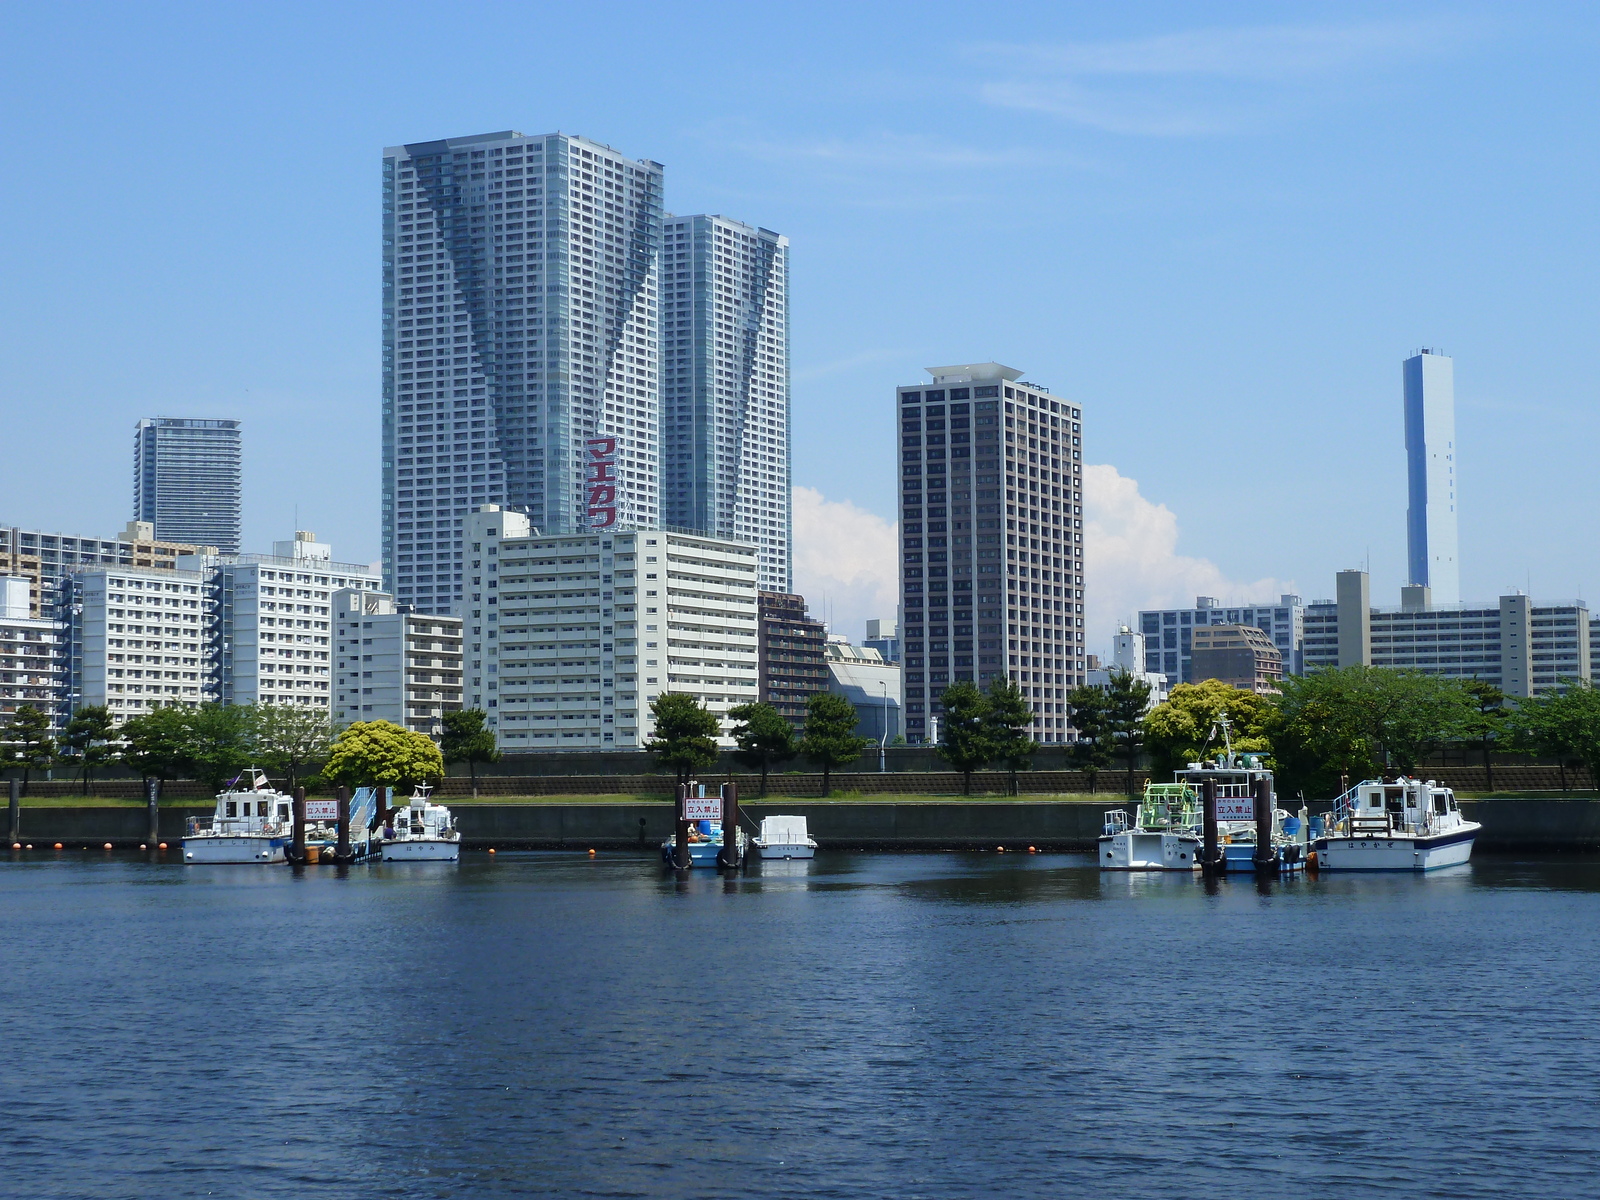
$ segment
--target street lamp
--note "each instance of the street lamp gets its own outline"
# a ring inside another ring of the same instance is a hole
[[[889,710],[886,681],[880,681],[884,696],[882,730],[880,741],[880,773],[886,773],[886,744],[889,725]]]

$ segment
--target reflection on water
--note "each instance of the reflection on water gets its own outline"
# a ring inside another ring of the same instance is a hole
[[[1254,880],[1100,872],[1090,856],[825,854],[723,878],[707,870],[676,878],[649,855],[469,854],[461,864],[393,863],[349,868],[191,867],[114,855],[20,855],[0,875],[9,934],[0,982],[8,1196],[1021,1196],[1194,1196],[1207,1179],[1237,1195],[1573,1196],[1592,1193],[1599,869],[1594,859],[1480,859],[1447,873]]]

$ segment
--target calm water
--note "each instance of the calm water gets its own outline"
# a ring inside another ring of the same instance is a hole
[[[35,854],[0,865],[3,1193],[11,1197],[966,1196],[1542,1196],[1599,1195],[1600,862],[1481,860],[1449,877],[1340,877],[1257,888],[1232,880],[1210,895],[1194,880],[1100,875],[1091,859],[1062,856],[829,856],[728,883],[704,872],[680,885],[643,857],[509,854],[449,864],[354,868],[186,868],[126,856]]]

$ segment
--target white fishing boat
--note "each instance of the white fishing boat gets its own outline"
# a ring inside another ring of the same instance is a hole
[[[1317,869],[1328,871],[1426,871],[1467,863],[1481,824],[1465,819],[1451,789],[1426,781],[1404,778],[1393,781],[1367,780],[1356,785],[1338,799],[1322,830],[1312,838]]]
[[[247,773],[251,780],[249,788],[237,787],[244,774],[217,795],[214,815],[210,818],[189,817],[182,842],[183,862],[198,864],[271,863],[285,862],[285,852],[292,839],[292,802],[290,797],[273,789],[264,772],[252,767]]]
[[[1136,871],[1192,871],[1197,863],[1201,838],[1199,805],[1196,791],[1185,783],[1170,784],[1147,783],[1137,814],[1132,820],[1123,808],[1108,810],[1105,814],[1102,835],[1099,839],[1098,857],[1101,869]]]
[[[460,836],[448,807],[432,803],[430,799],[431,787],[425,784],[418,784],[408,805],[391,810],[382,833],[381,854],[383,861],[459,861]]]
[[[815,856],[817,842],[809,836],[806,816],[773,815],[762,818],[760,833],[751,840],[760,859],[809,859]]]

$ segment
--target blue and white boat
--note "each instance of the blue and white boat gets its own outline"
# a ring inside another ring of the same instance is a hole
[[[722,822],[718,821],[701,820],[692,824],[688,849],[692,867],[715,868],[724,843]],[[675,865],[675,839],[670,837],[662,841],[661,850],[663,861],[670,866]],[[746,851],[747,839],[743,831],[736,832],[736,849],[742,863]]]
[[[1451,790],[1431,781],[1403,778],[1393,781],[1365,780],[1339,797],[1321,829],[1312,831],[1316,867],[1323,871],[1403,871],[1422,872],[1468,863],[1480,824],[1465,819]]]

